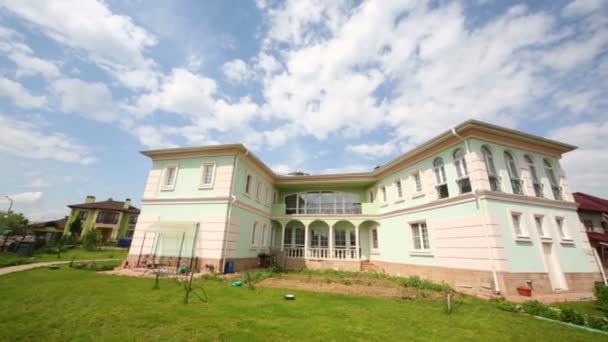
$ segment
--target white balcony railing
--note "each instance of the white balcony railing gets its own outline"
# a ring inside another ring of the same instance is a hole
[[[359,260],[359,254],[355,248],[335,248],[332,253],[329,248],[324,247],[320,248],[310,248],[306,249],[306,251],[304,247],[284,247],[284,253],[287,258],[301,258],[321,260]]]

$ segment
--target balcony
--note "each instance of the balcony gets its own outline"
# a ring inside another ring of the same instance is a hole
[[[537,182],[533,183],[533,185],[536,198],[537,197],[542,198],[544,197],[543,192],[543,184]]]
[[[330,207],[326,206],[299,208],[287,208],[286,204],[282,203],[272,204],[271,213],[273,216],[296,215],[374,215],[378,213],[379,208],[378,203],[364,202],[362,203],[353,203],[347,206],[333,207],[335,206]]]
[[[511,178],[510,181],[513,193],[516,194],[521,195],[525,194],[523,192],[523,182],[521,179],[517,179]]]
[[[500,181],[500,177],[496,175],[489,175],[490,188],[492,192],[493,191],[500,192],[501,190]]]
[[[306,248],[302,247],[285,247],[284,253],[287,258],[291,258],[317,260],[360,260],[360,251],[359,253],[355,247],[335,247],[333,250],[327,247],[312,247]]]
[[[467,177],[463,178],[459,178],[461,179],[456,180],[460,193],[461,194],[468,193],[472,192],[472,189],[470,179]]]
[[[552,185],[552,190],[553,196],[555,200],[563,200],[562,192],[562,188],[560,186]]]

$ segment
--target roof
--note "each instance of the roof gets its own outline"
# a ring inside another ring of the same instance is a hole
[[[588,237],[591,242],[599,242],[608,243],[608,234],[605,234],[597,232],[589,232],[588,230],[587,235]]]
[[[28,225],[29,228],[38,229],[38,228],[53,227],[57,227],[61,228],[65,227],[65,226],[67,222],[67,217],[62,218],[54,220],[39,222],[33,223]]]
[[[579,206],[578,211],[590,211],[597,212],[608,213],[608,200],[600,198],[587,194],[579,192],[575,192],[573,195],[575,201]]]
[[[510,139],[518,142],[528,148],[534,148],[545,151],[549,154],[555,156],[560,156],[577,148],[576,146],[515,130],[471,119],[453,127],[383,165],[367,172],[315,175],[292,175],[278,174],[273,171],[247,148],[242,144],[227,144],[193,147],[162,149],[139,151],[144,155],[154,159],[172,159],[206,155],[208,154],[215,155],[240,153],[250,159],[266,172],[279,184],[289,184],[295,182],[333,182],[345,177],[352,180],[364,182],[376,179],[393,172],[394,168],[415,159],[422,154],[429,151],[434,151],[437,147],[460,142],[462,138],[474,137],[486,140],[494,140],[499,142]]]
[[[68,205],[68,207],[74,209],[74,208],[87,209],[97,209],[119,211],[131,213],[138,214],[140,213],[140,209],[130,205],[128,209],[123,208],[125,202],[121,201],[115,201],[111,199],[107,199],[109,200],[97,202]]]

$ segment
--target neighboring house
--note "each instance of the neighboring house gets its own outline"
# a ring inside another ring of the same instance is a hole
[[[105,201],[95,202],[95,196],[86,196],[85,203],[68,205],[72,210],[64,231],[65,234],[69,234],[70,224],[78,217],[82,223],[82,229],[81,236],[91,229],[96,229],[99,231],[102,241],[115,240],[124,237],[132,237],[135,226],[140,210],[132,205],[130,199],[126,199],[124,202],[120,201],[115,201],[111,198]]]
[[[592,247],[596,249],[598,255],[602,261],[604,268],[608,268],[608,200],[583,193],[577,192],[573,194],[575,201],[578,205],[578,212],[580,220],[586,231]]]
[[[55,220],[33,223],[27,226],[30,231],[34,233],[35,237],[38,239],[44,239],[46,245],[53,244],[60,236],[64,231],[64,229],[68,220],[67,216],[63,218]]]
[[[284,175],[275,173],[244,146],[239,144],[143,151],[153,162],[142,199],[142,212],[138,221],[128,259],[129,265],[144,266],[159,262],[175,265],[188,262],[182,247],[193,241],[192,227],[199,227],[194,252],[198,269],[211,266],[220,271],[230,261],[238,271],[257,266],[259,253],[273,253],[286,268],[327,268],[349,270],[374,270],[394,275],[416,275],[436,281],[444,281],[458,288],[498,292],[508,296],[515,294],[516,288],[531,281],[537,294],[574,293],[591,293],[594,281],[600,280],[599,269],[577,214],[577,209],[559,161],[563,153],[575,150],[573,146],[470,119],[370,172],[322,175]]]

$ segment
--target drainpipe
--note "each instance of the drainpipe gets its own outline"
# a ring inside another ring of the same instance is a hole
[[[230,199],[227,206],[227,215],[224,235],[223,238],[223,246],[222,253],[220,261],[220,272],[223,273],[224,266],[226,258],[227,243],[228,231],[230,227],[231,221],[231,213],[233,204],[236,200],[236,196],[233,193],[235,187],[236,177],[236,172],[238,164],[238,155],[235,156],[233,163],[232,177],[230,189]],[[246,148],[245,156],[249,154],[249,150]]]
[[[488,231],[488,227],[486,217],[487,210],[485,206],[481,206],[480,197],[478,193],[478,189],[474,189],[473,194],[476,198],[477,206],[480,211],[482,218],[482,225],[484,232],[486,240],[486,246],[490,257],[491,263],[490,265],[491,267],[494,285],[494,293],[497,295],[501,294],[500,289],[498,282],[495,259],[491,247],[491,240]],[[468,156],[470,153],[470,149],[468,140],[458,134],[454,128],[451,129],[452,134],[461,140],[465,143],[466,153]]]

